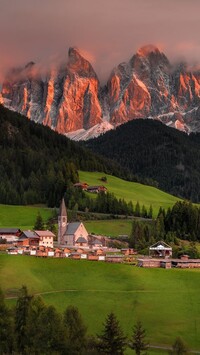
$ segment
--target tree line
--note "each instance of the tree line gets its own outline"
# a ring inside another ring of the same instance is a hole
[[[174,250],[174,256],[180,256],[183,254],[188,254],[192,258],[198,258],[200,255],[195,243],[200,241],[200,208],[187,201],[177,201],[172,208],[168,208],[167,210],[160,208],[156,219],[151,222],[153,223],[143,223],[137,220],[133,221],[132,228],[129,240],[130,246],[140,251],[144,251],[151,245],[160,240],[162,240],[169,244],[172,244]],[[186,240],[191,242],[188,246],[179,240]]]
[[[141,217],[145,218],[152,219],[153,213],[153,209],[151,204],[148,209],[144,205],[140,205],[139,200],[134,206],[132,201],[127,202],[123,199],[117,199],[113,193],[108,192],[106,193],[102,192],[98,193],[96,197],[94,198],[89,197],[82,189],[76,187],[70,186],[67,190],[64,196],[67,207],[72,210],[76,210],[92,212],[102,213],[114,215],[121,215]]]
[[[141,322],[138,320],[132,329],[132,334],[129,338],[125,335],[115,314],[111,312],[108,314],[102,327],[102,331],[95,336],[89,336],[87,332],[87,328],[77,307],[71,305],[66,308],[63,314],[58,313],[54,307],[45,305],[41,297],[30,295],[26,286],[22,286],[15,308],[11,310],[6,306],[3,293],[0,289],[0,354],[4,355],[11,354],[19,354],[24,355],[29,354],[38,355],[42,354],[79,355],[96,355],[100,353],[114,355],[123,355],[126,348],[128,347],[134,351],[136,355],[144,354],[148,347],[147,336]],[[171,354],[187,354],[188,350],[181,338],[177,338],[173,344]]]

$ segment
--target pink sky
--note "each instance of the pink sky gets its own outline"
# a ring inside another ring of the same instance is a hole
[[[183,58],[191,64],[195,62],[200,64],[200,0],[194,0],[64,0],[0,0],[0,81],[3,75],[10,66],[23,65],[32,60],[46,66],[57,57],[66,57],[69,46],[76,46],[86,53],[86,57],[91,61],[95,70],[102,81],[106,81],[113,67],[123,61],[127,61],[141,45],[152,43],[160,46],[171,61]]]

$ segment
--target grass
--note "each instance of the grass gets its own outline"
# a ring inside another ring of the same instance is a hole
[[[110,220],[84,221],[84,225],[85,225],[88,232],[97,234],[109,236],[116,237],[120,235],[130,235],[132,224],[132,220],[128,219],[117,219],[113,220]]]
[[[90,185],[105,185],[109,192],[113,193],[118,198],[124,198],[127,202],[132,201],[134,205],[139,202],[142,207],[143,203],[148,209],[151,204],[153,208],[154,217],[156,217],[160,206],[166,209],[173,206],[179,198],[178,198],[153,187],[133,182],[129,182],[110,175],[105,175],[104,173],[79,171],[79,178],[81,182],[86,182]],[[101,176],[107,176],[107,183],[100,181]],[[94,196],[92,193],[90,196]]]
[[[38,212],[40,213],[44,221],[45,221],[51,216],[52,212],[52,210],[48,208],[45,208],[41,206],[36,207],[30,206],[20,206],[4,205],[0,205],[0,228],[5,227],[15,227],[24,230],[32,229],[35,223]]]
[[[89,333],[94,334],[100,331],[105,318],[110,311],[115,312],[125,332],[130,336],[132,327],[137,319],[141,320],[146,329],[150,343],[154,344],[170,346],[173,342],[176,336],[180,335],[192,349],[200,349],[200,285],[199,281],[200,270],[185,270],[173,269],[169,270],[157,269],[144,269],[131,266],[96,262],[70,260],[66,259],[43,259],[25,256],[0,255],[0,273],[1,287],[7,296],[14,294],[22,284],[26,284],[32,294],[43,293],[42,297],[47,304],[53,304],[59,311],[63,311],[68,305],[73,304],[78,307],[88,325]],[[7,300],[10,305],[14,304],[15,300]]]

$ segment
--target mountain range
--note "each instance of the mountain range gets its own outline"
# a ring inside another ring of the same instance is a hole
[[[15,68],[8,72],[3,83],[0,101],[3,105],[26,116],[30,119],[48,126],[60,133],[64,134],[75,140],[86,139],[97,136],[122,124],[138,118],[148,118],[158,120],[169,126],[173,127],[188,133],[200,131],[200,71],[188,67],[186,63],[180,63],[176,65],[171,64],[165,54],[153,45],[148,45],[139,49],[128,62],[119,64],[112,72],[106,84],[102,88],[92,65],[81,54],[77,48],[69,48],[68,60],[63,64],[53,68],[44,76],[33,61],[29,63],[23,68]]]

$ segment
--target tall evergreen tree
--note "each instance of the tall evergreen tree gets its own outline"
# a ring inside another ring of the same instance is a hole
[[[136,355],[138,355],[142,354],[142,352],[148,348],[148,345],[146,341],[146,332],[142,325],[140,321],[138,321],[135,325],[133,331],[132,337],[130,343],[130,348],[134,350],[135,350]]]
[[[11,354],[13,349],[13,330],[11,318],[11,313],[5,304],[3,294],[0,288],[0,355]]]
[[[32,297],[32,296],[28,294],[28,291],[26,286],[22,286],[20,290],[20,294],[17,300],[15,311],[15,328],[16,342],[17,348],[19,352],[23,353],[28,343],[27,335],[27,331],[28,317],[30,304]]]
[[[64,313],[64,319],[63,317],[64,326],[66,333],[66,343],[67,349],[69,349],[70,354],[76,355],[84,353],[86,346],[86,335],[87,329],[84,323],[77,307],[73,306],[68,306]]]
[[[104,328],[102,332],[98,337],[99,341],[98,347],[99,351],[105,354],[114,355],[112,354],[119,355],[123,355],[126,347],[126,337],[125,337],[121,328],[118,320],[113,312],[111,312],[107,317],[105,322],[104,324]]]
[[[34,228],[34,230],[44,230],[44,222],[42,217],[40,213],[38,212],[35,223]]]

